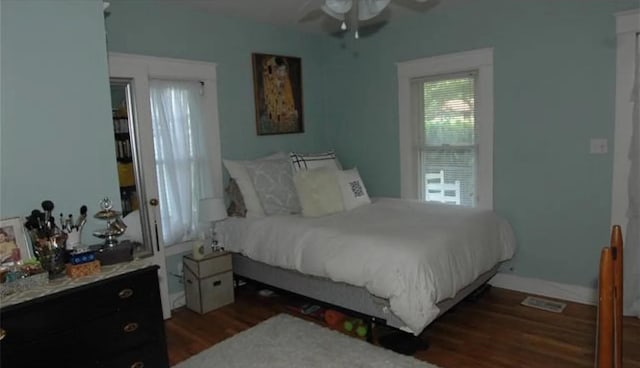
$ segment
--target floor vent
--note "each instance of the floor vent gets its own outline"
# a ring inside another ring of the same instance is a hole
[[[551,312],[562,313],[566,306],[566,303],[531,296],[527,296],[521,303],[523,305]]]

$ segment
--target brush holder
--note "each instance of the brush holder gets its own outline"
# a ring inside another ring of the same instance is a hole
[[[38,258],[43,269],[47,271],[49,275],[49,279],[53,279],[64,276],[65,266],[66,250],[61,248],[55,248],[42,252]]]
[[[81,234],[80,230],[76,229],[74,229],[66,233],[68,237],[66,243],[66,249],[71,251],[75,248],[79,248],[82,246],[81,241]]]
[[[65,247],[67,239],[67,234],[63,233],[56,234],[46,237],[39,237],[32,232],[33,249],[36,257],[40,263],[43,269],[47,271],[49,275],[49,279],[53,279],[64,276],[66,255],[67,255]]]

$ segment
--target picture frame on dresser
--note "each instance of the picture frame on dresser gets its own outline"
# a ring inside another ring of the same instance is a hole
[[[19,252],[19,255],[16,260],[18,261],[32,258],[33,254],[23,225],[22,218],[18,217],[12,217],[8,218],[0,219],[0,264],[10,262],[14,260],[14,253],[16,248]]]

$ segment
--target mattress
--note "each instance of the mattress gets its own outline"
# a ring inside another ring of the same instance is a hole
[[[515,250],[515,240],[509,223],[491,211],[387,198],[373,199],[371,204],[348,211],[317,218],[307,218],[297,215],[256,218],[230,218],[216,226],[218,235],[225,249],[242,254],[254,260],[275,266],[364,288],[374,295],[389,301],[391,311],[416,333],[422,331],[439,313],[438,302],[455,296],[458,291],[500,262],[512,257]]]

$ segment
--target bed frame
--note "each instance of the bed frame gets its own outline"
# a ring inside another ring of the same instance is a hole
[[[383,322],[387,325],[408,332],[412,332],[400,319],[391,312],[388,300],[371,295],[366,289],[327,279],[308,275],[259,262],[237,253],[232,253],[233,273],[240,278],[253,280],[264,284],[346,309],[370,317],[377,323]],[[499,264],[496,264],[493,268],[482,274],[474,281],[462,289],[452,298],[441,301],[437,304],[441,315],[465,298],[478,289],[483,287],[497,272]]]

